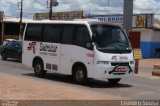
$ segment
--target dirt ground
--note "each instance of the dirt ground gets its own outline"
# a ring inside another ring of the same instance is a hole
[[[14,76],[9,75],[5,74],[0,74],[0,100],[39,100],[109,100],[113,99],[117,100],[121,98],[121,97],[116,96],[116,97],[109,95],[98,93],[92,91],[86,90],[81,89],[70,86],[64,85],[63,84],[59,85],[58,83],[49,84],[44,81],[40,81],[36,79],[31,79]]]
[[[153,68],[153,65],[156,64],[160,64],[160,59],[156,58],[158,59],[143,59],[139,61],[139,65],[143,67]]]
[[[140,67],[151,68],[150,72],[145,72],[141,70],[140,69],[137,75],[138,76],[152,79],[160,79],[160,77],[158,76],[152,76],[153,67],[155,64],[159,64],[160,66],[160,59],[158,58],[154,59],[145,59],[139,60],[139,65]]]
[[[91,90],[82,89],[77,87],[73,87],[68,85],[65,85],[57,83],[49,84],[42,80],[40,82],[39,79],[31,79],[28,77],[23,77],[5,74],[0,74],[0,100],[6,100],[4,99],[15,100],[112,100],[122,100],[122,98],[127,99],[127,98],[116,96],[108,95],[97,92],[89,91]],[[140,66],[144,67],[153,68],[153,65],[156,64],[160,64],[160,59],[143,59],[145,60],[140,60]],[[153,76],[149,73],[139,72],[138,76],[143,77],[149,77]]]

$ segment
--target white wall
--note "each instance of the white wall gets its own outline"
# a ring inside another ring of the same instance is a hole
[[[141,34],[141,41],[151,41],[152,37],[152,30],[148,29],[150,30],[140,30]]]
[[[153,30],[152,42],[160,42],[160,31],[157,31]]]
[[[142,41],[151,42],[160,42],[160,31],[156,31],[152,29],[135,29],[132,31],[136,31],[139,32],[137,31],[141,32],[141,41],[144,42]]]

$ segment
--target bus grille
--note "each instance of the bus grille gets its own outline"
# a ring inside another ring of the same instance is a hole
[[[126,63],[111,63],[112,66],[129,66],[129,62],[124,62]]]

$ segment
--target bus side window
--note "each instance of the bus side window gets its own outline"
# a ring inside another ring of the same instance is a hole
[[[90,48],[92,47],[91,42],[91,40],[89,32],[87,27],[85,26],[78,26],[76,31],[76,35],[74,43],[77,45],[87,48],[91,49]]]
[[[64,28],[63,32],[62,43],[65,44],[72,44],[73,40],[74,30],[74,25],[65,25]]]
[[[60,43],[61,37],[62,27],[59,25],[50,24],[46,24],[44,27],[44,34],[43,38],[44,42]]]
[[[26,32],[25,40],[36,41],[42,41],[42,26],[44,25],[40,24],[28,24]]]

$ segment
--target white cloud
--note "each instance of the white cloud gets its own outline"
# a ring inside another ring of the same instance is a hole
[[[123,0],[73,0],[58,0],[59,2],[59,6],[53,8],[53,11],[65,11],[80,10],[84,10],[84,13],[87,14],[91,13],[92,14],[119,14],[123,13]],[[153,13],[160,14],[160,9],[159,11],[160,5],[160,0],[134,0],[134,13]],[[47,0],[23,0],[24,2],[24,17],[31,17],[34,13],[39,12],[46,12],[50,11],[47,8]],[[17,6],[17,2],[20,2],[20,0],[0,0],[0,11],[4,11],[6,16],[10,16],[17,17],[19,16],[19,11]],[[156,15],[156,17],[160,18],[160,15]]]
[[[159,16],[160,12],[160,9],[159,11],[160,5],[160,1],[158,0],[135,0],[134,3],[134,13],[154,13],[155,14],[155,18],[159,18],[160,20],[160,14]]]

